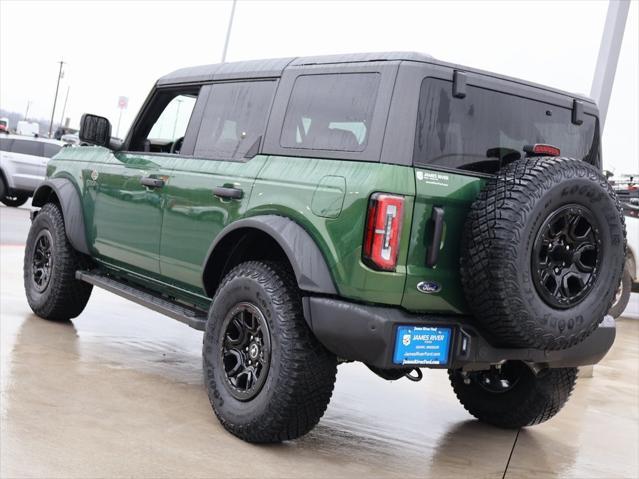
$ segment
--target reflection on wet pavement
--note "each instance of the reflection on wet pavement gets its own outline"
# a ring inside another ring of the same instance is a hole
[[[201,378],[201,333],[103,291],[95,290],[86,311],[75,321],[61,324],[44,321],[31,314],[21,288],[21,247],[0,246],[1,377],[2,388],[0,472],[3,477],[349,477],[502,477],[510,458],[506,477],[549,476],[572,477],[635,477],[638,472],[639,416],[638,355],[639,320],[621,320],[615,349],[595,371],[595,378],[581,380],[565,410],[549,423],[519,432],[499,430],[475,422],[456,401],[444,372],[426,370],[423,382],[385,382],[357,363],[340,365],[334,397],[320,425],[304,438],[280,445],[257,446],[244,443],[224,431],[210,409]]]

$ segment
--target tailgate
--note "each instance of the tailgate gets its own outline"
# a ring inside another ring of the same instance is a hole
[[[402,303],[403,308],[414,311],[460,313],[465,312],[465,303],[459,275],[460,242],[466,216],[471,203],[477,196],[484,182],[481,178],[466,175],[415,168],[416,193],[407,264],[407,275]],[[438,221],[441,225],[441,238],[437,245],[434,238]],[[428,256],[436,260],[432,266],[427,265]]]

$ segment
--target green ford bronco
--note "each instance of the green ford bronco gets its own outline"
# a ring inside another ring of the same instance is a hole
[[[228,431],[249,442],[276,442],[300,437],[317,425],[331,398],[339,362],[360,361],[386,380],[421,379],[421,367],[446,369],[458,399],[477,419],[502,427],[514,428],[541,423],[557,413],[573,391],[578,366],[599,362],[614,343],[615,323],[607,313],[621,278],[625,252],[625,226],[618,202],[601,171],[601,149],[597,106],[587,98],[527,82],[443,62],[418,53],[372,53],[225,63],[178,70],[158,79],[123,143],[111,138],[111,124],[103,117],[85,114],[79,135],[85,146],[64,148],[49,164],[46,179],[37,190],[24,260],[24,283],[29,304],[36,314],[49,320],[67,320],[81,314],[95,285],[202,330],[204,379],[213,410]]]

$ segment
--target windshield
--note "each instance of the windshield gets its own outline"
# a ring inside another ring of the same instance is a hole
[[[524,156],[523,146],[537,143],[553,145],[561,149],[561,155],[582,159],[593,164],[598,164],[599,147],[597,118],[591,115],[584,115],[583,124],[577,125],[572,123],[572,110],[543,102],[477,87],[469,86],[465,98],[453,98],[452,93],[452,82],[427,77],[422,83],[417,121],[414,155],[414,164],[421,166],[434,166],[492,173],[496,172],[504,162],[512,161]]]

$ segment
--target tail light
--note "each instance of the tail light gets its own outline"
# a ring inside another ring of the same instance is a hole
[[[382,193],[374,193],[371,197],[369,203],[364,237],[363,260],[367,265],[375,269],[393,272],[396,268],[403,217],[404,197]]]
[[[535,144],[533,145],[528,145],[524,146],[524,151],[530,156],[560,156],[560,149],[554,146],[545,144]]]

